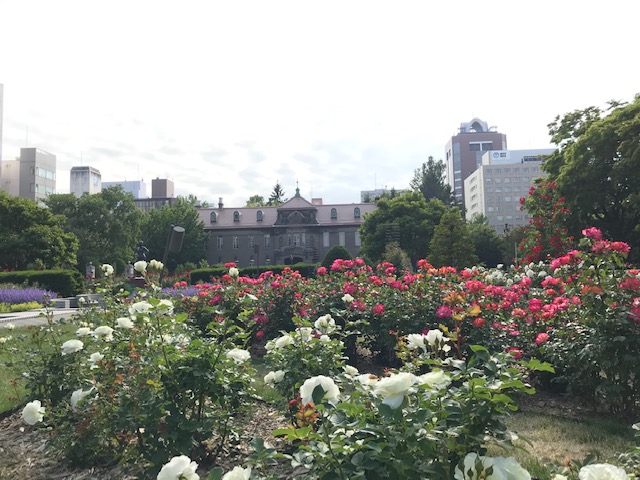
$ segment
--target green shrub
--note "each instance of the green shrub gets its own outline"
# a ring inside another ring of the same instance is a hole
[[[43,271],[30,271],[0,272],[0,283],[8,282],[23,285],[36,285],[42,288],[56,292],[59,296],[64,297],[74,296],[85,291],[84,279],[81,273],[76,270],[45,270]]]
[[[330,268],[333,263],[336,259],[351,260],[352,256],[348,250],[344,246],[336,245],[330,249],[322,260],[321,265],[326,268]]]

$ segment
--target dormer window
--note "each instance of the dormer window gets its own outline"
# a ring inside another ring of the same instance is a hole
[[[360,218],[361,216],[361,212],[359,207],[355,207],[357,208],[354,208],[354,218]]]
[[[210,217],[210,223],[217,223],[217,213],[215,212],[211,212]]]
[[[263,211],[259,210],[256,214],[256,221],[260,222],[263,221]]]
[[[337,219],[337,210],[336,208],[332,208],[331,211],[331,219]]]
[[[233,221],[235,222],[239,222],[240,220],[240,213],[238,211],[234,211],[233,216]]]

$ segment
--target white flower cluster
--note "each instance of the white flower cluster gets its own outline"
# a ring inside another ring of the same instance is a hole
[[[149,269],[160,272],[164,267],[164,264],[161,262],[154,259],[149,262],[148,267]]]
[[[408,348],[415,349],[419,348],[426,352],[428,346],[436,350],[443,350],[445,353],[451,351],[451,347],[448,343],[450,338],[445,337],[443,332],[438,329],[430,329],[425,336],[425,334],[407,334],[407,344]]]
[[[107,277],[108,277],[114,274],[114,269],[112,265],[108,264],[104,264],[101,266],[101,270],[104,276]]]
[[[199,476],[196,472],[198,465],[196,462],[190,460],[190,458],[184,455],[174,457],[166,464],[161,469],[157,476],[157,480],[199,480]]]
[[[512,457],[494,457],[480,456],[473,452],[466,455],[463,461],[462,469],[457,465],[454,476],[455,480],[478,480],[482,479],[501,480],[530,480],[532,476]],[[486,474],[490,468],[492,473]]]

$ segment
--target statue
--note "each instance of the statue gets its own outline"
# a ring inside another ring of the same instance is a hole
[[[148,247],[144,246],[144,241],[140,241],[137,245],[136,250],[136,256],[135,261],[146,261],[147,259],[147,253],[149,253]]]

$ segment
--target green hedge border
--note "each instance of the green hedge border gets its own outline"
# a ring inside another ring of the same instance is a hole
[[[265,272],[270,271],[276,274],[280,274],[286,268],[297,271],[305,278],[314,278],[319,264],[298,263],[293,265],[276,265],[239,268],[239,272],[241,276],[252,277],[256,277]],[[214,278],[219,278],[228,273],[228,268],[221,266],[209,268],[197,269],[190,272],[190,285],[209,282]]]
[[[12,283],[18,285],[23,285],[36,286],[56,293],[62,297],[70,297],[85,292],[85,287],[84,278],[78,270],[35,270],[8,272],[0,272],[0,283]]]

